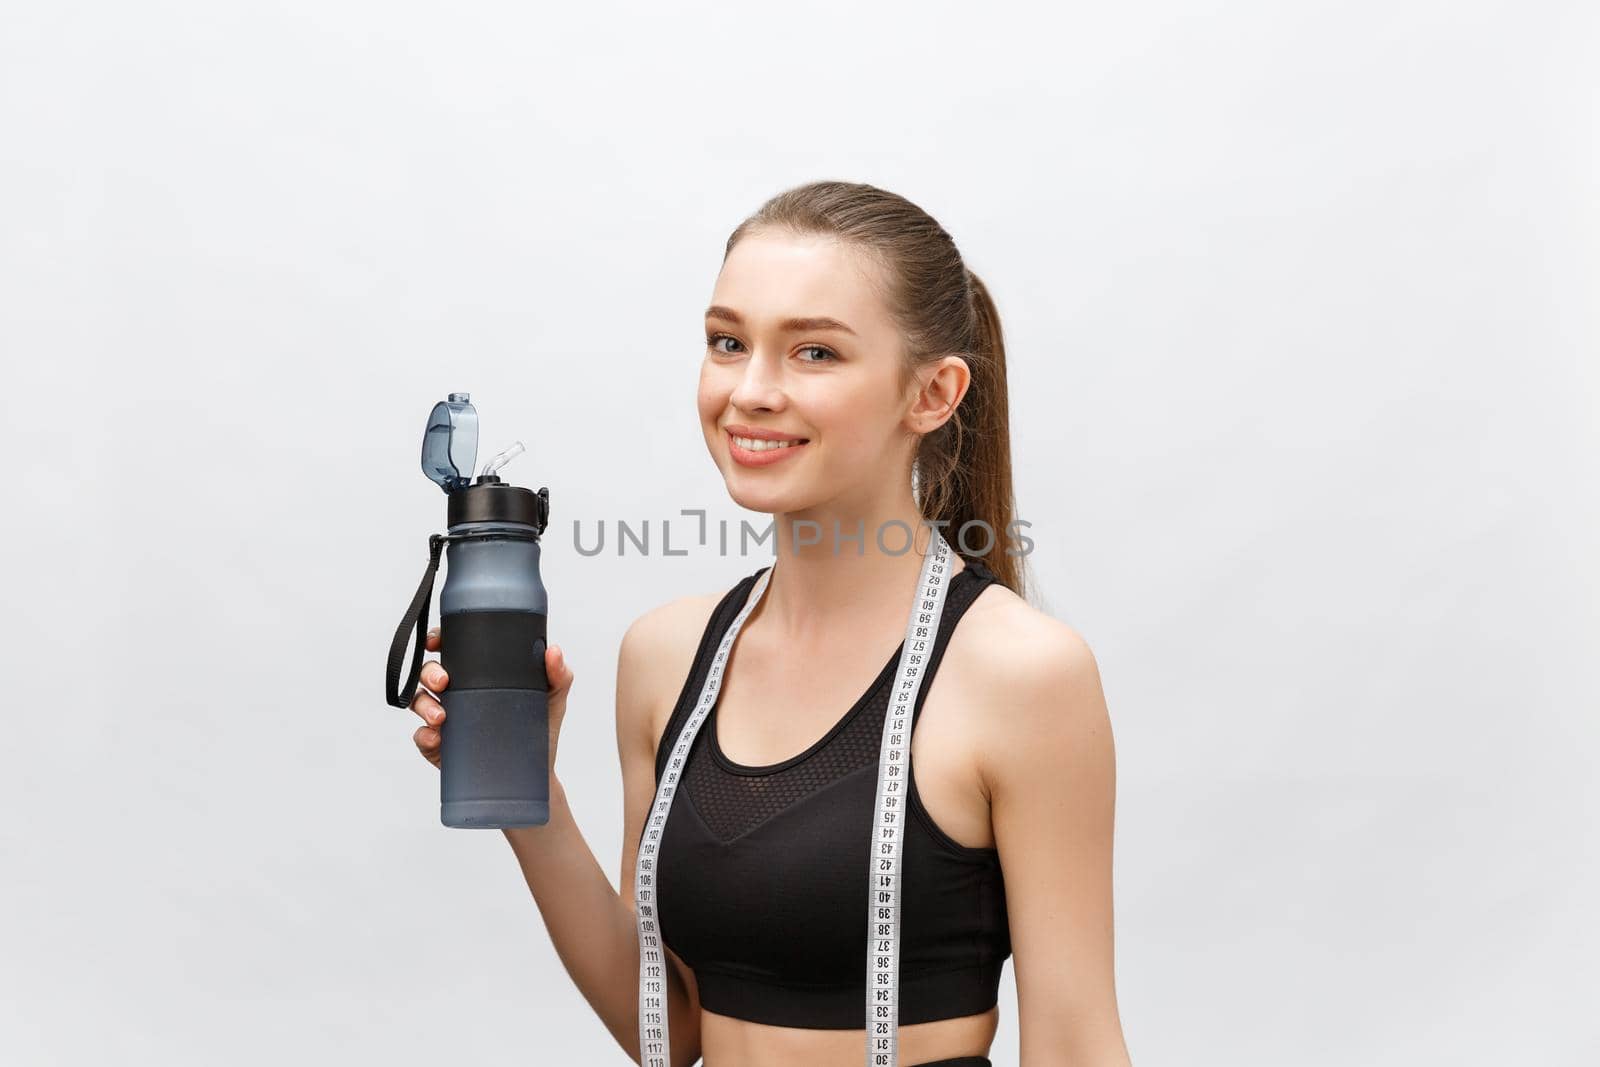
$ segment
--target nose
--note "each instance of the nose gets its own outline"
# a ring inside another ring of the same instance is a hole
[[[730,398],[734,406],[745,411],[781,411],[786,405],[786,397],[783,391],[781,369],[776,366],[773,359],[757,354],[745,361],[741,377]]]

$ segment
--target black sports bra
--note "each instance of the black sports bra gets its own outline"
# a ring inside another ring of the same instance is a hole
[[[712,707],[695,738],[659,845],[657,913],[664,943],[694,970],[702,1006],[711,1012],[771,1025],[825,1029],[865,1029],[868,860],[883,724],[900,655],[899,647],[864,694],[819,741],[795,757],[762,768],[731,761],[716,743],[716,707]],[[1011,949],[999,850],[961,846],[936,825],[917,795],[914,763],[909,774],[910,819],[902,840],[899,1023],[905,1025],[981,1013],[997,1004],[1000,973]],[[716,650],[764,567],[730,589],[713,612],[656,754],[657,784],[685,720],[697,705]],[[979,592],[997,577],[979,561],[963,557],[967,566],[950,581],[929,666],[913,706],[912,732],[952,631]]]

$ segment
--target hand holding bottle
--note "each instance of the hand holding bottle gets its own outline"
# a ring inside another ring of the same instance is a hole
[[[413,738],[420,753],[437,768],[440,764],[441,729],[447,713],[437,697],[449,684],[448,674],[437,660],[427,660],[421,670],[419,686],[410,704],[411,708],[424,722],[414,733]],[[548,702],[550,775],[555,781],[555,762],[559,732],[566,708],[566,697],[575,674],[568,668],[559,645],[544,649],[546,673],[549,681]],[[425,648],[430,652],[438,652],[440,647],[440,628],[436,626],[427,631]]]

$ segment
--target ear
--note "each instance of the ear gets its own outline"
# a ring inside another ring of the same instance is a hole
[[[935,362],[919,367],[915,373],[912,402],[905,416],[905,426],[915,434],[925,434],[936,430],[952,417],[970,385],[970,370],[964,358],[952,353]]]

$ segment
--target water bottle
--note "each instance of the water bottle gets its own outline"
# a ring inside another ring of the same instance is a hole
[[[487,462],[476,480],[470,478],[477,452],[478,420],[468,393],[452,393],[431,412],[422,447],[422,471],[447,493],[447,534],[430,536],[430,560],[421,585],[395,635],[387,665],[386,700],[395,707],[408,708],[420,677],[433,583],[442,553],[447,552],[447,577],[440,594],[440,661],[450,680],[439,699],[445,711],[440,744],[441,823],[454,828],[513,828],[545,825],[549,821],[548,688],[544,659],[548,606],[540,571],[540,539],[548,520],[548,487],[535,492],[503,482],[496,472],[524,449],[519,441]],[[407,637],[416,628],[409,681],[397,688]]]

